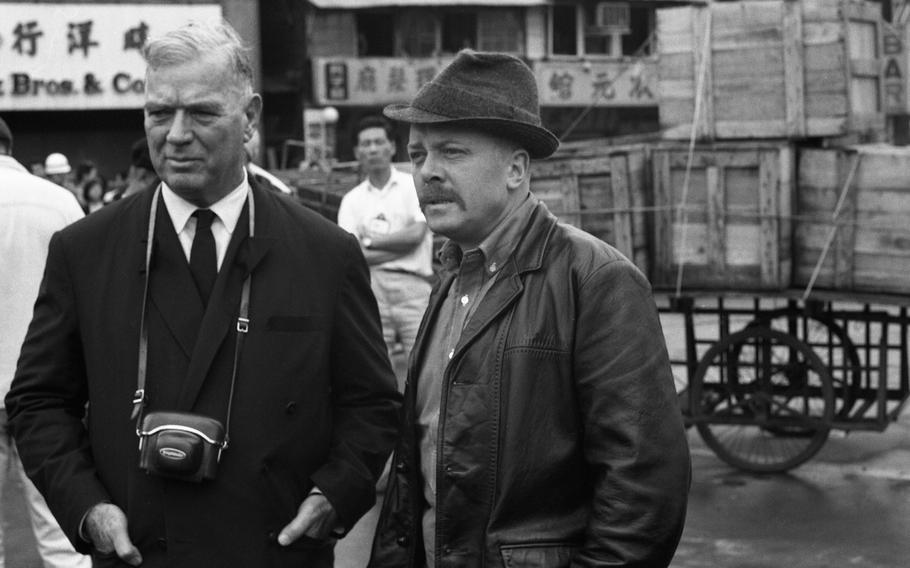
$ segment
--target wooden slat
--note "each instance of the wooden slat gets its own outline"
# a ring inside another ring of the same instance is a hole
[[[632,231],[632,220],[630,212],[630,183],[627,158],[623,155],[615,155],[610,157],[610,193],[612,197],[612,206],[617,210],[613,215],[614,237],[614,246],[622,253],[631,259],[635,256]]]
[[[655,212],[654,241],[654,279],[664,285],[670,285],[673,260],[672,254],[673,248],[673,234],[672,230],[674,212],[671,207],[674,203],[670,175],[670,152],[656,152],[652,157],[654,193],[657,207]]]
[[[786,129],[789,136],[801,137],[806,135],[804,78],[805,72],[803,59],[804,55],[802,44],[802,11],[799,3],[786,0],[784,4],[783,27],[783,42],[784,76],[786,115]]]
[[[708,167],[705,172],[707,200],[707,217],[705,241],[707,249],[706,258],[707,264],[720,273],[726,271],[726,244],[727,240],[725,191],[723,171],[716,167]]]
[[[701,7],[693,12],[692,24],[693,38],[694,85],[698,91],[699,77],[704,67],[704,75],[701,93],[693,92],[693,113],[697,106],[696,102],[701,95],[701,104],[698,109],[699,115],[698,122],[695,126],[697,138],[711,138],[715,137],[714,126],[713,83],[713,72],[710,42],[709,40],[705,49],[706,36],[712,32],[711,27],[707,26],[708,20],[708,8]]]
[[[780,255],[780,247],[778,239],[779,220],[775,216],[779,213],[780,166],[777,153],[764,151],[760,157],[758,170],[759,182],[760,242],[759,246],[762,281],[763,286],[780,286],[788,284],[781,281],[780,267],[779,263]]]

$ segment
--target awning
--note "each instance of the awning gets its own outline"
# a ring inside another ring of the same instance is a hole
[[[309,0],[312,5],[322,9],[356,9],[386,7],[436,6],[440,7],[461,6],[539,6],[552,4],[554,0]]]

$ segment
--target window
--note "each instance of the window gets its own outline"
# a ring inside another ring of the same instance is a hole
[[[600,56],[617,57],[636,55],[640,56],[652,54],[650,40],[654,27],[654,8],[630,5],[622,2],[598,2],[581,5],[557,5],[550,8],[552,55]],[[584,38],[579,50],[578,41],[579,34]]]
[[[552,7],[551,20],[552,53],[558,55],[576,55],[578,50],[577,43],[577,22],[576,7],[571,5],[559,5]]]
[[[521,13],[515,10],[503,9],[482,10],[478,14],[478,42],[480,50],[523,54],[524,48],[523,24],[522,22]]]
[[[400,49],[397,55],[407,57],[429,57],[435,55],[437,51],[437,31],[438,25],[436,16],[432,11],[424,9],[404,10],[399,20],[399,34]]]
[[[465,48],[476,48],[477,44],[477,17],[476,13],[470,12],[448,12],[443,14],[442,29],[442,51],[446,53],[455,53]]]
[[[360,12],[356,14],[357,46],[358,56],[394,56],[395,22],[393,12]]]

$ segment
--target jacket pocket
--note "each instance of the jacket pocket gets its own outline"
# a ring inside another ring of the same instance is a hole
[[[509,568],[560,568],[569,566],[574,555],[579,547],[569,543],[553,542],[555,543],[534,543],[507,545],[500,545],[500,551],[504,567]]]

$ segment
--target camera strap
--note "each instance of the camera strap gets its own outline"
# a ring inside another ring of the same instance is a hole
[[[148,354],[148,330],[147,325],[148,299],[151,265],[158,205],[161,189],[160,184],[153,195],[150,209],[145,260],[145,274],[140,325],[139,350],[137,378],[137,388],[134,394],[131,418],[136,420],[137,434],[140,434],[142,413],[148,401],[145,389],[147,372]],[[243,283],[236,326],[236,338],[230,388],[225,425],[225,434],[222,450],[228,448],[232,404],[234,395],[241,350],[244,338],[249,330],[249,309],[251,280],[252,275],[248,274]],[[255,209],[251,187],[247,194],[249,226],[249,238],[254,237]]]

